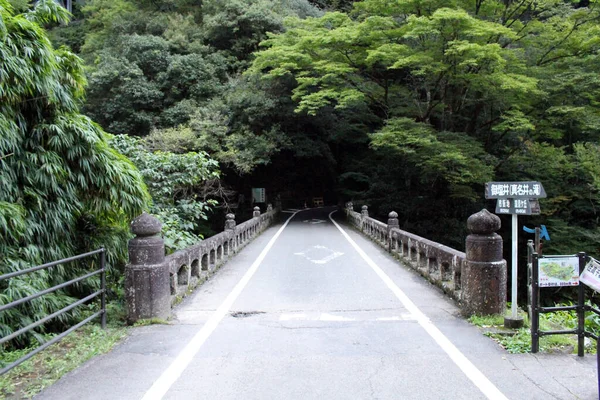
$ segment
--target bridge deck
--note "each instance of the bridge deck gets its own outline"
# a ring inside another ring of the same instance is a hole
[[[478,399],[482,398],[547,399],[597,398],[594,356],[580,360],[570,355],[509,355],[458,316],[458,308],[437,290],[412,272],[399,266],[390,256],[359,234],[342,225],[340,231],[329,218],[330,208],[298,212],[282,231],[281,225],[271,228],[225,265],[219,273],[176,309],[173,324],[135,328],[127,340],[110,353],[92,360],[41,394],[39,399],[136,399],[147,398],[184,399]]]

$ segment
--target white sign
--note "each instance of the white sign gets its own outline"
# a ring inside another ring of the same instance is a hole
[[[579,257],[574,256],[572,257],[545,257],[539,259],[539,287],[546,287],[579,286]]]
[[[252,199],[253,203],[264,203],[266,202],[265,189],[266,188],[252,188]]]
[[[594,259],[591,259],[585,267],[583,272],[580,277],[580,281],[596,291],[600,292],[600,263]]]

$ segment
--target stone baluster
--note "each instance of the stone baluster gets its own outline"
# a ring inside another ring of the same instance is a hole
[[[165,262],[165,250],[164,241],[160,235],[162,224],[158,219],[144,212],[131,223],[131,231],[137,236],[130,240],[128,245],[129,255],[129,262],[125,268],[125,292],[128,312],[127,319],[130,324],[140,319],[146,319],[153,318],[166,319],[170,316],[171,308],[170,278],[168,266]]]
[[[461,272],[463,313],[467,315],[504,314],[506,308],[507,288],[507,267],[506,262],[503,258],[503,242],[501,236],[494,232],[500,229],[501,223],[499,217],[484,209],[477,213],[470,216],[466,223],[471,233],[466,240],[466,260],[463,271]]]

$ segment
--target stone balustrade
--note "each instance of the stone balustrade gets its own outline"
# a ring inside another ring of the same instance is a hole
[[[368,206],[363,206],[360,213],[354,211],[352,203],[347,203],[345,209],[346,216],[350,223],[405,264],[418,272],[458,302],[465,314],[488,314],[504,312],[506,300],[506,263],[502,258],[502,239],[494,232],[500,228],[500,218],[484,210],[470,217],[467,225],[472,233],[467,239],[467,254],[400,229],[396,213],[392,211],[389,215],[388,225],[368,216]]]
[[[158,219],[145,213],[132,222],[132,231],[136,236],[129,244],[130,263],[126,267],[126,297],[128,305],[128,321],[132,323],[139,319],[158,318],[166,319],[170,314],[171,307],[197,286],[205,281],[229,258],[265,229],[272,224],[278,211],[269,206],[266,213],[261,214],[259,208],[255,207],[252,219],[236,225],[233,213],[227,215],[224,231],[187,248],[165,256],[164,242],[160,236],[162,225]]]

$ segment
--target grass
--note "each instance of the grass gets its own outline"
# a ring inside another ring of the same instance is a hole
[[[59,342],[51,346],[5,374],[0,376],[0,398],[9,400],[16,399],[31,398],[65,374],[76,368],[92,357],[108,352],[116,344],[126,336],[126,328],[115,326],[102,330],[99,325],[88,324],[67,336]],[[15,361],[30,351],[30,349],[8,352],[3,352],[0,358],[0,363],[4,364]]]
[[[170,321],[159,318],[150,318],[148,319],[141,319],[135,322],[133,325],[135,327],[147,326],[152,325],[170,325]]]
[[[485,330],[484,334],[497,342],[510,353],[526,353],[531,351],[531,340],[530,325],[526,313],[520,311],[519,315],[523,317],[525,321],[524,327],[516,330],[512,330],[504,328],[504,315],[475,316],[469,317],[469,322]],[[544,331],[557,330],[564,330],[575,329],[577,325],[577,319],[575,312],[563,311],[544,314],[540,314],[540,330]],[[571,353],[575,352],[577,348],[577,335],[551,335],[549,336],[542,336],[539,343],[540,351],[548,353],[552,352]],[[592,344],[586,348],[586,352],[591,353],[596,353],[595,343],[592,340]]]

